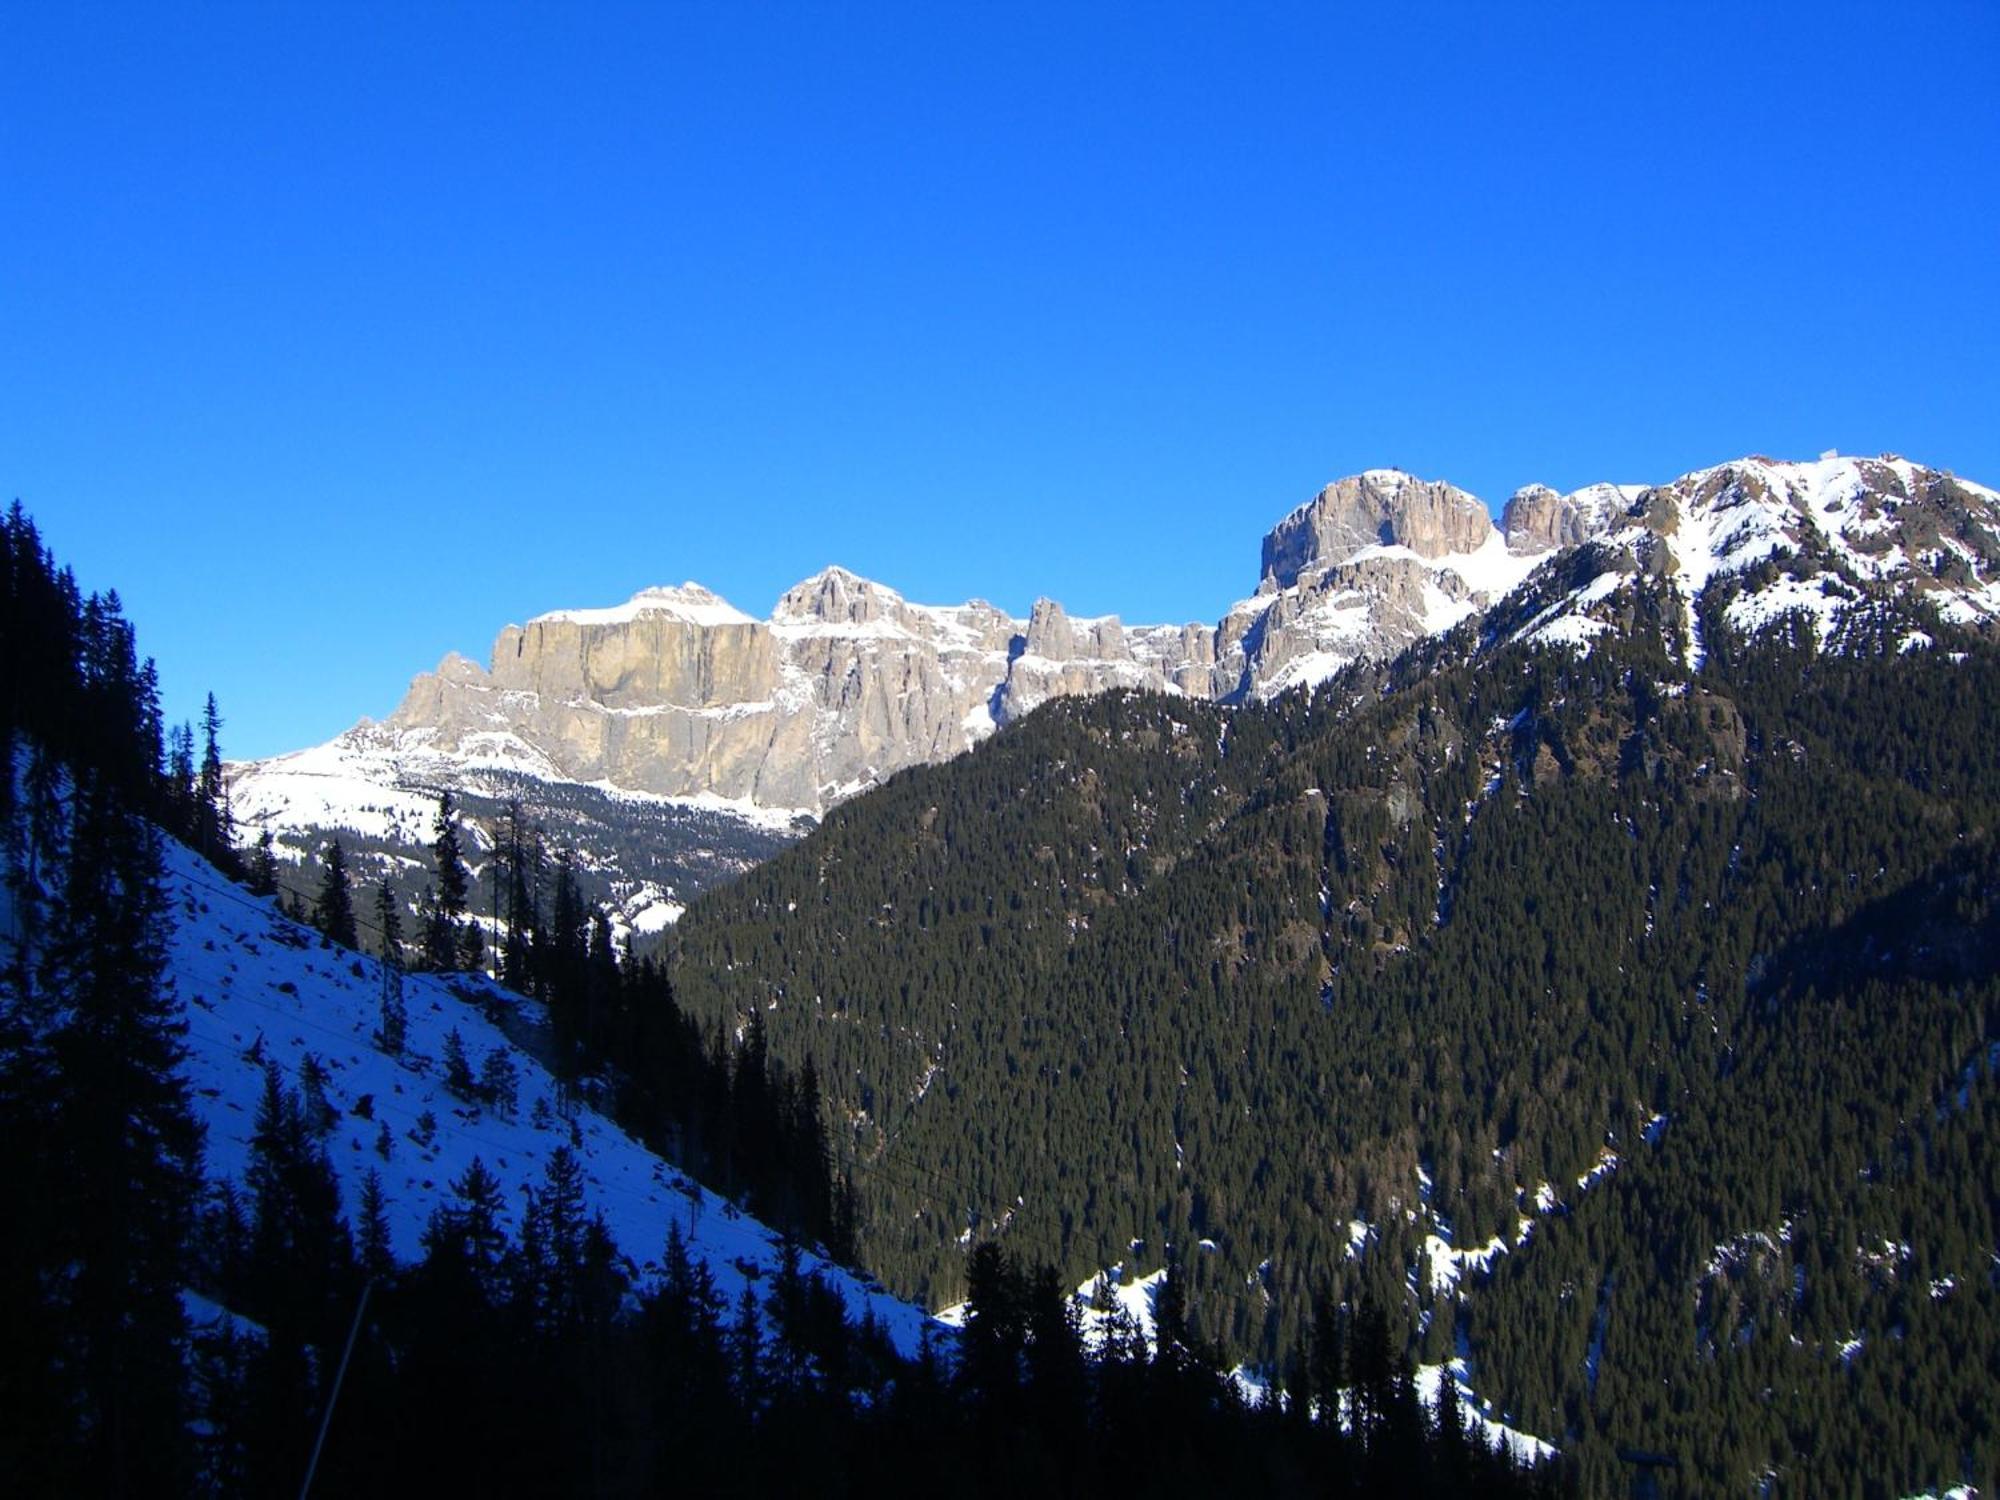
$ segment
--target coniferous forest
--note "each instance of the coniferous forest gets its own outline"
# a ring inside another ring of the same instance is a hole
[[[1540,1495],[1565,1487],[1557,1470],[1521,1471],[1467,1427],[1456,1399],[1419,1400],[1398,1305],[1325,1300],[1284,1375],[1293,1400],[1251,1399],[1225,1372],[1225,1351],[1195,1330],[1184,1274],[1170,1274],[1157,1299],[1155,1339],[1117,1316],[1090,1342],[1054,1268],[986,1239],[966,1259],[963,1333],[941,1332],[910,1358],[791,1252],[765,1287],[728,1306],[674,1229],[663,1229],[659,1278],[634,1282],[587,1204],[579,1161],[558,1149],[510,1232],[495,1178],[477,1159],[439,1195],[414,1263],[393,1254],[377,1175],[347,1210],[325,1143],[330,1123],[321,1074],[303,1067],[297,1088],[269,1064],[242,1179],[207,1177],[168,953],[163,848],[174,837],[267,899],[281,886],[269,850],[234,851],[212,698],[196,756],[193,729],[162,726],[155,675],[115,594],[83,595],[17,506],[0,527],[0,742],[4,742],[5,965],[0,974],[0,1196],[10,1207],[0,1291],[9,1337],[0,1358],[0,1467],[13,1494],[150,1495],[312,1493],[875,1494],[944,1483],[979,1494],[1050,1493]],[[660,965],[612,953],[604,927],[557,868],[550,903],[519,901],[493,952],[465,919],[465,873],[449,803],[440,808],[431,888],[417,911],[356,898],[338,852],[322,864],[310,913],[332,944],[371,940],[385,956],[380,1048],[395,1050],[403,1022],[394,980],[402,965],[491,963],[537,1001],[557,1073],[775,1223],[838,1252],[852,1247],[853,1215],[812,1060],[777,1060],[760,1027],[705,1031],[681,1011]],[[505,1104],[511,1070],[446,1052],[448,1087],[469,1101]]]
[[[856,1198],[856,1252],[897,1290],[941,1304],[965,1293],[964,1243],[991,1238],[1073,1280],[1118,1263],[1180,1267],[1190,1327],[1237,1359],[1282,1369],[1319,1302],[1394,1308],[1414,1359],[1467,1358],[1478,1389],[1519,1426],[1557,1443],[1586,1493],[1623,1492],[1622,1450],[1674,1457],[1666,1492],[1894,1495],[1962,1481],[1990,1486],[2000,1457],[2000,1162],[1994,1152],[2000,1036],[2000,756],[2000,656],[1991,644],[1885,596],[1826,642],[1796,618],[1745,639],[1726,622],[1727,582],[1703,598],[1698,671],[1668,583],[1636,586],[1625,621],[1582,653],[1507,645],[1497,620],[1257,708],[1122,695],[1059,701],[955,762],[907,773],[831,815],[818,835],[695,905],[672,938],[679,1002],[701,1020],[762,1015],[774,1058],[815,1061]],[[1919,628],[1936,649],[1898,649]]]

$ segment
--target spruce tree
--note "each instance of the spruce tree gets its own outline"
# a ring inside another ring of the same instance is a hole
[[[489,1308],[505,1301],[509,1271],[508,1238],[503,1217],[504,1199],[500,1183],[476,1155],[461,1175],[450,1183],[452,1200],[434,1212],[423,1236],[427,1254],[434,1259],[441,1257],[469,1277]]]
[[[402,935],[402,907],[385,875],[376,885],[373,909],[380,947],[379,954],[387,968],[401,970],[405,958]]]
[[[323,865],[321,882],[313,913],[314,925],[334,943],[350,948],[358,948],[358,935],[342,840],[336,837],[329,842]]]
[[[469,1103],[479,1098],[479,1086],[464,1049],[463,1037],[455,1026],[448,1032],[443,1045],[443,1060],[446,1087],[455,1096]]]
[[[234,832],[220,748],[220,732],[223,723],[214,694],[210,692],[206,698],[202,719],[202,755],[194,789],[195,795],[192,820],[195,846],[206,858],[231,873],[235,872]]]
[[[72,793],[72,834],[39,987],[63,1000],[60,1018],[48,1041],[55,1069],[54,1134],[46,1144],[58,1157],[56,1278],[67,1352],[59,1368],[72,1380],[84,1489],[127,1494],[181,1481],[189,1463],[182,1397],[185,1323],[180,1300],[195,1199],[200,1135],[180,1072],[183,1028],[165,976],[165,919],[158,834],[134,809],[112,773],[84,771]],[[129,634],[109,611],[97,642],[99,685],[109,695],[144,691],[131,667]]]
[[[190,842],[196,842],[196,810],[198,799],[192,728],[184,721],[171,731],[168,738],[166,801],[170,826]]]
[[[374,908],[381,944],[381,972],[380,1023],[375,1039],[378,1046],[391,1056],[400,1056],[405,1045],[407,1034],[407,1012],[404,997],[400,909],[386,878],[377,883]]]
[[[488,1104],[509,1117],[514,1113],[517,1103],[519,1072],[510,1048],[503,1044],[489,1050],[482,1060],[477,1085],[479,1095]]]
[[[380,1280],[392,1272],[395,1266],[387,1217],[387,1200],[379,1171],[371,1166],[364,1178],[359,1204],[359,1220],[356,1234],[357,1250],[361,1267],[367,1276]]]
[[[255,894],[268,897],[277,894],[279,882],[273,835],[269,828],[264,828],[260,833],[252,854],[248,862],[247,879],[250,890]]]
[[[336,1322],[352,1257],[349,1232],[340,1211],[340,1191],[330,1162],[299,1095],[284,1087],[276,1063],[267,1063],[264,1089],[253,1131],[247,1179],[252,1205],[252,1285],[247,1303],[260,1322],[293,1330],[302,1343],[327,1339]]]
[[[530,960],[534,930],[540,925],[533,894],[536,875],[530,870],[531,840],[519,798],[508,799],[495,850],[496,879],[500,882],[500,909],[503,928],[500,975],[503,984],[525,993],[531,981]]]
[[[470,879],[464,862],[450,792],[441,793],[433,831],[434,884],[429,892],[423,938],[425,967],[440,972],[461,968],[467,945],[464,930]]]

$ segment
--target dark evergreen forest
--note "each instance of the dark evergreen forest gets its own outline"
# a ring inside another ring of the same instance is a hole
[[[910,772],[835,812],[808,841],[695,904],[672,939],[678,1001],[704,1024],[762,1017],[774,1059],[815,1064],[856,1201],[857,1255],[901,1292],[945,1304],[967,1290],[965,1243],[991,1240],[1073,1282],[1117,1263],[1178,1264],[1194,1337],[1275,1369],[1310,1331],[1315,1301],[1394,1309],[1412,1356],[1469,1355],[1477,1385],[1521,1426],[1561,1445],[1587,1493],[1622,1493],[1621,1448],[1677,1456],[1682,1493],[1751,1493],[1774,1474],[1786,1494],[1895,1495],[1963,1479],[1991,1486],[2000,1457],[2000,1163],[1994,1148],[2000,1057],[2000,873],[1993,848],[2000,800],[2000,651],[1886,597],[1825,643],[1795,619],[1744,640],[1725,621],[1726,583],[1703,599],[1697,671],[1668,582],[1639,582],[1621,625],[1580,653],[1513,646],[1473,625],[1303,694],[1236,710],[1132,694],[1058,701],[958,761]],[[1503,1239],[1492,1273],[1436,1293],[1419,1260],[1433,1225],[1463,1248]],[[1934,649],[1897,649],[1919,627]]]

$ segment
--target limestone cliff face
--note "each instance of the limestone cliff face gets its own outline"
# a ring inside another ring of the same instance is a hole
[[[1263,577],[1256,595],[1236,605],[1218,628],[1213,693],[1223,698],[1260,698],[1323,679],[1358,658],[1388,659],[1425,635],[1448,629],[1514,588],[1553,547],[1566,519],[1579,538],[1601,528],[1587,495],[1550,496],[1544,507],[1558,521],[1523,523],[1514,545],[1498,531],[1484,505],[1464,491],[1392,470],[1375,470],[1330,485],[1282,520],[1263,541]]]
[[[1119,687],[1168,692],[1190,690],[1181,682],[1182,669],[1201,656],[1207,637],[1204,626],[1143,627],[1129,634],[1116,616],[1072,620],[1057,602],[1044,598],[1036,601],[995,698],[996,718],[1003,723],[1020,717],[1053,697],[1097,692]],[[1206,673],[1196,673],[1206,696]]]
[[[1267,535],[1263,547],[1263,579],[1279,589],[1291,586],[1314,566],[1342,561],[1371,546],[1400,546],[1428,560],[1478,550],[1494,529],[1485,507],[1472,496],[1446,483],[1428,483],[1396,470],[1372,470],[1327,486],[1311,501],[1290,513]]]
[[[1359,656],[1384,657],[1468,611],[1520,573],[1481,504],[1461,491],[1385,470],[1330,484],[1265,537],[1260,588],[1216,624],[1126,627],[1117,617],[1073,618],[1055,600],[1039,599],[1023,622],[981,601],[946,607],[916,605],[881,585],[834,567],[787,590],[767,620],[754,619],[698,585],[646,590],[618,608],[559,611],[501,631],[486,669],[455,656],[416,680],[385,731],[419,739],[430,752],[517,762],[563,778],[670,797],[704,797],[815,814],[905,767],[950,757],[1055,696],[1132,688],[1235,701],[1322,679]]]

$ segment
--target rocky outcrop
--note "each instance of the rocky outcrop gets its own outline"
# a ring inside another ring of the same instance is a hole
[[[1373,470],[1328,485],[1312,500],[1290,513],[1266,536],[1263,546],[1263,581],[1277,588],[1291,587],[1315,567],[1341,562],[1372,546],[1403,547],[1428,560],[1477,550],[1493,532],[1493,523],[1485,507],[1472,496],[1444,482],[1428,483],[1397,470]]]
[[[1278,523],[1262,543],[1262,576],[1257,595],[1236,605],[1218,626],[1211,694],[1223,698],[1261,698],[1325,678],[1357,659],[1391,657],[1424,635],[1446,629],[1514,586],[1533,565],[1537,548],[1508,549],[1483,504],[1462,490],[1393,470],[1373,470],[1329,485]]]
[[[1607,532],[1641,492],[1638,487],[1597,484],[1569,494],[1562,494],[1545,485],[1529,485],[1515,492],[1504,507],[1501,526],[1509,551],[1530,556],[1577,545]]]

